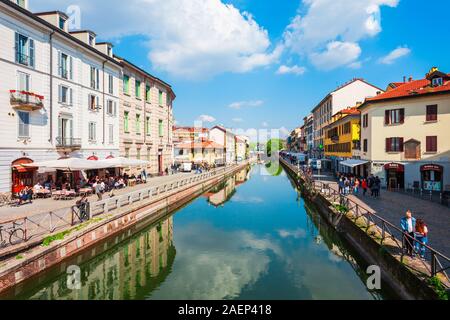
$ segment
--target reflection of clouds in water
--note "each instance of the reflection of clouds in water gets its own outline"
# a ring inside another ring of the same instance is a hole
[[[258,204],[264,202],[264,199],[260,197],[252,196],[248,197],[240,195],[238,195],[238,194],[234,196],[231,201],[233,202],[240,203]]]
[[[152,299],[222,299],[238,297],[244,287],[253,285],[261,276],[267,272],[270,259],[268,255],[268,250],[277,253],[281,253],[281,249],[275,245],[271,240],[259,239],[247,231],[227,232],[217,229],[210,225],[192,224],[174,232],[177,251],[177,255],[172,273],[164,283],[152,295]]]
[[[280,237],[285,238],[289,238],[291,237],[296,239],[305,238],[306,238],[307,235],[306,230],[300,228],[295,230],[290,230],[282,229],[277,231]]]

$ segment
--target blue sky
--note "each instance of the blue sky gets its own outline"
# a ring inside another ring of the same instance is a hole
[[[450,2],[445,0],[424,1],[414,0],[306,0],[302,1],[282,0],[145,0],[113,1],[63,0],[31,0],[32,11],[59,9],[65,12],[68,5],[77,4],[81,10],[81,28],[95,30],[101,40],[111,40],[115,45],[115,53],[130,60],[171,84],[177,95],[174,107],[177,124],[192,126],[197,119],[214,120],[203,124],[208,127],[219,123],[234,128],[281,128],[286,131],[298,126],[306,114],[331,90],[354,77],[361,77],[383,89],[391,81],[401,81],[403,76],[422,77],[433,66],[438,66],[442,71],[450,72],[450,27],[445,13],[450,11]],[[99,12],[107,11],[109,16],[99,19]]]

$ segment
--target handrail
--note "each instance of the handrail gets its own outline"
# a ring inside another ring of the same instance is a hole
[[[398,227],[380,216],[374,211],[354,201],[347,196],[339,193],[338,190],[331,188],[329,183],[313,180],[305,173],[303,169],[295,167],[293,171],[300,175],[302,179],[309,188],[324,195],[324,197],[328,199],[324,191],[328,191],[328,195],[335,203],[338,198],[340,204],[344,204],[349,211],[355,210],[356,217],[355,221],[361,217],[364,217],[367,221],[366,234],[373,225],[370,225],[370,220],[376,227],[380,228],[379,224],[374,221],[378,219],[381,224],[381,243],[383,243],[386,238],[391,238],[399,249],[401,249],[401,255],[403,260],[405,240],[417,254],[414,244],[419,244],[430,251],[430,267],[425,264],[424,261],[420,260],[432,277],[433,277],[440,273],[444,275],[448,281],[450,281],[449,277],[445,271],[450,268],[450,258],[428,245],[423,243],[406,233]],[[394,236],[391,229],[401,234],[403,242],[400,246],[399,240]],[[283,162],[293,169],[294,166],[288,163],[286,159],[280,158]],[[447,263],[448,267],[443,267],[442,263],[439,260],[439,258]],[[362,209],[366,212],[361,213]]]
[[[89,218],[100,215],[145,199],[149,199],[181,188],[185,189],[217,175],[225,175],[235,170],[237,165],[233,165],[227,167],[219,168],[199,174],[191,175],[177,179],[155,186],[133,191],[129,193],[102,200],[89,203]],[[0,232],[5,240],[6,232],[17,223],[21,226],[20,229],[24,231],[24,236],[21,243],[25,243],[32,239],[35,239],[65,228],[82,223],[76,211],[76,206],[72,206],[48,212],[40,213],[30,216],[23,216],[10,219],[0,222]],[[4,241],[0,245],[0,250],[12,245]]]

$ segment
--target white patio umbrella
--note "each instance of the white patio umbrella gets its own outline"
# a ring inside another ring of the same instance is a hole
[[[52,160],[48,161],[36,162],[28,164],[24,164],[23,166],[28,167],[37,167],[41,168],[58,170],[69,171],[92,170],[97,169],[108,168],[99,161],[95,161],[76,158],[65,158],[67,159]]]
[[[122,157],[116,157],[118,158],[114,158],[103,160],[96,161],[100,164],[105,168],[120,168],[133,167],[146,166],[150,164],[150,162],[148,161],[135,159],[131,159]]]

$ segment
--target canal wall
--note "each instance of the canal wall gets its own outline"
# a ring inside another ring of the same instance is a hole
[[[382,276],[384,283],[389,284],[391,290],[397,294],[400,299],[409,300],[439,300],[438,294],[425,282],[424,278],[415,273],[393,255],[385,245],[381,245],[345,215],[338,214],[328,199],[327,199],[320,193],[313,193],[304,188],[304,182],[302,178],[298,176],[296,168],[282,159],[279,160],[290,176],[293,177],[298,186],[303,190],[302,195],[312,202],[330,226],[334,228],[345,240],[360,256],[368,265],[375,265],[380,267]]]
[[[143,201],[143,197],[141,193],[138,199],[134,200],[130,197],[131,205],[122,207],[119,203],[114,210],[110,210],[108,201],[104,202],[102,214],[95,217],[90,221],[71,229],[71,232],[67,233],[62,240],[55,240],[47,246],[38,246],[30,249],[0,263],[0,292],[4,291],[21,284],[25,280],[35,276],[46,269],[56,265],[85,250],[140,223],[151,223],[166,215],[170,212],[183,206],[225,179],[246,167],[248,163],[232,166],[220,174],[212,174],[204,180],[198,180],[187,185],[174,187],[160,196],[151,197],[151,192],[147,201]]]

